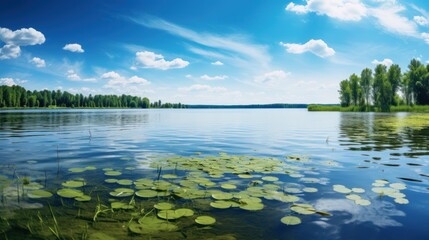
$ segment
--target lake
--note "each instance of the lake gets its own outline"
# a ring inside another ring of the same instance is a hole
[[[429,230],[426,223],[429,216],[429,115],[405,113],[364,113],[308,112],[303,109],[182,109],[173,110],[152,109],[148,110],[50,110],[0,111],[0,195],[0,238],[7,239],[341,239],[429,239]]]

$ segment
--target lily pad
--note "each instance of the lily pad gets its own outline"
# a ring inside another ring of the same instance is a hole
[[[58,190],[57,193],[60,196],[66,198],[74,198],[79,197],[84,195],[84,193],[82,191],[74,189],[63,188],[63,189]]]
[[[362,206],[367,206],[371,204],[372,203],[368,200],[364,199],[358,199],[354,201],[356,202],[355,203]]]
[[[110,196],[117,197],[125,197],[132,196],[134,194],[134,190],[133,189],[125,188],[118,188],[108,194],[112,195]]]
[[[272,182],[278,181],[280,179],[278,177],[272,176],[266,176],[261,178],[263,179],[261,180]]]
[[[177,212],[174,210],[162,210],[158,212],[157,216],[162,219],[171,220],[177,219],[181,217],[183,217],[182,212]]]
[[[220,192],[222,193],[218,193],[212,194],[212,198],[216,199],[217,200],[228,200],[233,198],[233,194],[229,193]]]
[[[212,217],[208,216],[200,216],[195,219],[195,222],[201,225],[211,225],[215,223],[216,221],[216,219]]]
[[[110,178],[108,179],[103,180],[107,183],[115,183],[119,180],[117,179]]]
[[[136,196],[144,198],[151,198],[156,197],[158,196],[158,192],[153,190],[140,190],[136,192],[135,191]]]
[[[47,191],[43,190],[34,190],[32,191],[27,193],[27,196],[30,198],[36,199],[39,198],[47,198],[52,197],[53,194]]]
[[[73,188],[81,187],[86,185],[85,181],[75,180],[70,180],[65,182],[64,183],[63,181],[62,186],[66,187]]]
[[[75,173],[79,173],[83,172],[87,170],[86,168],[71,168],[67,170],[70,172]]]
[[[107,176],[120,176],[122,173],[119,171],[106,171],[104,174]]]
[[[91,197],[87,195],[81,195],[83,196],[76,197],[75,200],[78,201],[82,202],[86,202],[91,200]]]
[[[301,223],[301,219],[295,216],[288,216],[281,218],[281,222],[287,225],[297,225]]]
[[[181,209],[176,209],[175,211],[176,213],[185,217],[189,217],[194,215],[194,211],[190,209],[184,208],[179,208]]]
[[[391,188],[399,190],[403,190],[406,189],[406,185],[402,183],[393,183],[389,185]]]
[[[395,198],[394,201],[399,204],[408,204],[409,202],[407,199],[403,198]]]
[[[242,209],[250,211],[258,211],[263,209],[264,208],[264,204],[257,202],[251,202],[247,203],[243,203],[238,206]]]
[[[212,208],[225,209],[230,208],[232,205],[232,203],[228,201],[218,200],[220,201],[215,201],[210,203],[210,206],[214,207]]]
[[[236,185],[230,184],[221,184],[221,188],[226,189],[230,189],[228,190],[235,189],[238,187]]]
[[[351,188],[352,192],[357,193],[363,193],[366,191],[362,188],[352,188],[352,190]]]
[[[134,184],[133,183],[133,181],[128,179],[120,179],[122,180],[118,180],[117,182],[119,185],[123,185],[125,186]]]
[[[158,203],[154,205],[154,209],[155,208],[159,210],[169,210],[173,208],[174,206],[173,204],[165,202],[160,202],[162,203]]]
[[[313,193],[318,192],[318,190],[319,189],[310,187],[306,187],[302,189],[304,192]]]

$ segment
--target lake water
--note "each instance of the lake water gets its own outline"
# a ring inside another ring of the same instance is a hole
[[[429,229],[426,222],[429,216],[429,115],[400,113],[393,114],[371,113],[309,112],[302,109],[274,109],[152,110],[86,110],[0,111],[0,195],[0,239],[239,239],[429,239]],[[167,212],[167,221],[157,216],[162,210],[153,208],[159,202],[174,204],[173,209],[186,208],[194,212],[193,216],[173,216],[175,211]],[[204,225],[194,222],[199,216],[209,216],[217,219],[214,224]],[[88,196],[79,201],[68,193],[56,194],[74,186],[75,194]],[[290,225],[280,222],[284,216],[298,217],[302,223],[293,225],[297,218],[288,218]],[[148,218],[152,222],[160,221],[159,225],[153,226],[147,223]],[[52,196],[41,197],[45,191],[51,192]]]

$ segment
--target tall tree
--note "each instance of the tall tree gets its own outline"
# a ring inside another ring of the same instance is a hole
[[[342,107],[346,107],[350,106],[351,98],[351,92],[350,85],[348,80],[344,80],[340,82],[340,91],[339,89],[340,97],[340,102]]]
[[[387,74],[387,78],[389,82],[391,85],[391,93],[392,91],[391,101],[390,101],[392,105],[396,105],[399,103],[395,102],[395,101],[398,89],[399,89],[399,87],[401,79],[401,69],[398,64],[394,64],[390,66]]]
[[[375,69],[374,72],[374,78],[372,90],[373,92],[373,98],[374,106],[381,108],[382,102],[382,95],[381,93],[384,89],[384,82],[387,81],[386,70],[386,66],[381,64],[378,64]]]
[[[359,84],[360,80],[358,76],[356,74],[352,74],[349,78],[349,81],[351,93],[351,100],[353,105],[357,106],[359,102],[360,88]]]
[[[365,100],[365,104],[367,105],[367,109],[368,108],[370,104],[371,88],[373,79],[372,76],[372,70],[368,68],[365,68],[361,73],[360,84],[362,92],[362,94]]]

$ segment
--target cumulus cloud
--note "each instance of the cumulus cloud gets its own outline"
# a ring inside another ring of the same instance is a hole
[[[73,70],[68,70],[66,75],[68,80],[75,81],[92,82],[94,82],[98,80],[95,78],[81,78],[79,74]]]
[[[214,76],[210,76],[206,74],[199,77],[201,78],[199,79],[207,81],[219,80],[223,80],[229,77],[225,75]]]
[[[74,43],[72,44],[67,44],[63,47],[63,51],[64,50],[72,52],[83,53],[84,51],[84,50],[80,44]]]
[[[413,19],[418,25],[424,26],[428,25],[429,22],[428,21],[425,17],[421,16],[414,16]]]
[[[170,61],[165,60],[163,55],[148,51],[142,51],[136,53],[136,66],[139,66],[143,68],[152,68],[164,70],[179,68],[183,68],[189,65],[189,62],[184,60],[180,58],[176,58]]]
[[[20,56],[21,50],[19,46],[11,45],[7,44],[0,48],[0,60],[7,59],[16,58]]]
[[[13,78],[0,78],[0,85],[5,85],[9,86],[18,85],[14,80]]]
[[[220,61],[216,61],[211,63],[212,65],[221,66],[225,64]]]
[[[223,87],[215,87],[207,85],[200,84],[196,84],[188,87],[182,87],[178,89],[179,91],[184,92],[204,91],[207,92],[223,92],[227,91],[227,89]]]
[[[7,59],[16,58],[20,56],[21,50],[20,46],[24,46],[37,45],[43,44],[45,42],[45,38],[43,34],[33,28],[22,28],[18,30],[14,31],[7,28],[0,28],[0,40],[6,44],[0,48],[0,60]]]
[[[262,83],[264,84],[269,83],[267,84],[277,83],[286,80],[289,75],[291,75],[291,73],[289,72],[285,72],[281,70],[275,70],[277,71],[273,71],[265,73],[256,77],[255,77],[254,81],[257,83]]]
[[[33,63],[36,67],[41,68],[45,67],[46,65],[45,60],[42,59],[38,57],[33,57],[30,61],[30,63]]]
[[[387,67],[391,66],[393,63],[394,62],[390,59],[386,58],[381,61],[377,61],[379,60],[374,59],[371,63],[375,65],[381,64],[386,66]]]
[[[429,43],[429,33],[423,32],[422,34],[421,32],[421,37],[428,45]]]
[[[294,12],[298,14],[305,14],[309,12],[314,12],[320,15],[326,15],[333,18],[345,21],[360,21],[363,17],[367,15],[367,9],[363,3],[359,0],[307,0],[306,5],[299,5],[291,2],[286,6],[285,10]]]
[[[394,0],[373,0],[376,6],[365,5],[362,0],[306,0],[306,5],[298,5],[292,2],[287,5],[286,11],[291,11],[300,14],[305,14],[310,12],[314,12],[319,15],[325,15],[332,18],[344,21],[359,21],[366,17],[370,17],[375,18],[377,23],[384,29],[388,31],[396,34],[415,37],[419,37],[417,26],[417,24],[424,24],[426,19],[424,17],[418,16],[414,17],[414,21],[400,14],[405,10],[404,6],[400,5],[398,1]]]
[[[286,43],[280,42],[280,45],[286,48],[286,51],[293,54],[302,54],[306,52],[310,52],[318,56],[323,58],[331,56],[335,54],[335,50],[334,49],[329,47],[323,40],[320,39],[316,40],[312,39],[310,40],[304,44]]]
[[[102,79],[106,79],[108,80],[107,84],[104,85],[105,88],[111,88],[116,89],[120,87],[127,87],[135,85],[137,85],[141,86],[150,84],[151,83],[147,80],[143,78],[137,76],[133,76],[129,78],[126,78],[122,76],[116,72],[112,71],[102,74],[101,77]]]

